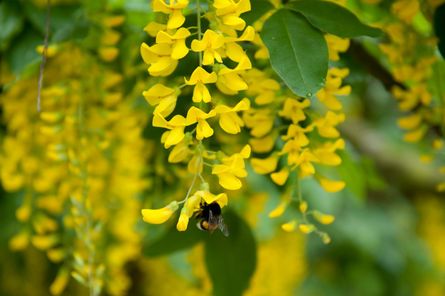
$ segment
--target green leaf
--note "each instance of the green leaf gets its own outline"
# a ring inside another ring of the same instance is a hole
[[[68,40],[79,39],[85,38],[91,25],[88,21],[84,11],[80,5],[65,5],[63,6],[52,6],[50,12],[50,35],[51,39],[50,42],[62,42]],[[31,3],[26,4],[24,11],[28,19],[36,29],[40,31],[43,36],[46,32],[47,9],[38,8]]]
[[[290,2],[288,5],[289,8],[304,15],[310,23],[324,32],[339,36],[339,37],[350,38],[361,36],[377,37],[381,35],[381,30],[369,26],[364,24],[351,12],[343,7],[331,2],[316,0],[299,0],[301,1]]]
[[[249,285],[250,280],[256,268],[256,242],[251,230],[245,221],[233,212],[226,212],[224,216],[230,235],[225,237],[218,231],[209,236],[205,242],[205,260],[208,272],[213,284],[213,295],[218,296],[240,296]]]
[[[23,73],[24,71],[37,69],[37,65],[41,60],[41,56],[37,53],[36,48],[40,43],[41,45],[43,39],[40,36],[32,27],[28,29],[23,31],[20,35],[16,37],[8,50],[5,54],[6,61],[13,73],[18,75]]]
[[[445,59],[445,4],[443,4],[437,8],[434,14],[434,30],[436,35],[439,40],[438,47],[440,52],[443,58],[444,57]]]
[[[323,85],[327,73],[328,65],[328,51],[325,39],[320,31],[309,24],[307,20],[301,15],[288,10],[281,9],[272,15],[265,23],[261,34],[263,40],[269,51],[271,63],[272,67],[294,93],[300,96],[307,97],[312,97]]]
[[[174,227],[169,228],[166,233],[157,240],[152,243],[147,245],[143,247],[143,254],[146,256],[155,257],[170,254],[177,251],[184,250],[190,248],[202,240],[202,239],[208,234],[199,230],[193,225],[189,225],[188,230],[184,232],[180,232]]]
[[[250,11],[242,15],[242,17],[246,22],[248,24],[252,24],[259,19],[266,13],[275,7],[267,0],[253,0],[255,1],[251,1],[251,6],[252,6]]]
[[[17,5],[14,5],[14,2],[6,2],[0,3],[0,51],[4,51],[8,47],[11,40],[21,29],[23,26],[23,18],[19,12]]]

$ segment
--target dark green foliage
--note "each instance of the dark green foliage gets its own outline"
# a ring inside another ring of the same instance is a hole
[[[442,57],[445,57],[445,4],[443,4],[437,8],[434,15],[434,27],[435,33],[437,37],[439,40],[438,47]]]
[[[205,241],[205,258],[207,269],[213,284],[213,295],[218,296],[237,296],[242,295],[243,291],[248,288],[250,280],[255,270],[257,257],[256,254],[256,243],[252,231],[245,221],[233,212],[227,212],[224,216],[230,232],[229,237],[225,237],[218,231],[207,237]]]
[[[310,23],[322,31],[328,33],[341,37],[348,38],[363,36],[377,37],[382,34],[379,29],[368,26],[364,24],[351,12],[343,7],[331,2],[315,0],[299,0],[301,1],[290,2],[288,5],[289,8],[304,15]]]
[[[270,53],[270,60],[273,68],[291,90],[296,94],[305,97],[312,97],[322,86],[327,73],[328,65],[328,52],[326,43],[322,33],[314,27],[301,15],[285,9],[279,10],[266,21],[262,33],[262,38]]]

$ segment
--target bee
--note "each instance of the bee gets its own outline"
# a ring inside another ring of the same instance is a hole
[[[226,238],[229,234],[229,232],[224,222],[224,220],[221,214],[221,208],[217,202],[212,202],[214,203],[209,204],[202,202],[200,206],[200,210],[196,213],[196,218],[201,220],[197,224],[197,226],[200,230],[207,231],[211,233],[217,229],[219,229],[223,234]]]

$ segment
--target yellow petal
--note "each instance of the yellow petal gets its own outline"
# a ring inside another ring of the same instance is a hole
[[[146,91],[143,92],[143,95],[147,101],[151,106],[154,106],[158,104],[165,98],[174,94],[175,90],[171,88],[165,86],[159,83],[157,84],[156,84]]]
[[[220,206],[221,208],[227,205],[228,201],[227,195],[226,193],[222,193],[217,195],[212,194],[209,192],[204,192],[203,197],[204,201],[208,204],[210,204],[214,202],[217,202]]]
[[[244,126],[244,123],[240,117],[234,112],[227,112],[229,113],[224,113],[220,115],[219,123],[222,129],[226,132],[230,134],[237,134],[241,132],[241,126]]]
[[[218,174],[219,180],[219,184],[224,188],[230,190],[237,190],[241,188],[242,187],[242,183],[241,182],[238,178],[233,175],[229,173]]]
[[[289,232],[293,232],[296,228],[297,224],[296,220],[293,220],[291,221],[281,225],[281,227],[284,231]]]
[[[186,213],[186,207],[183,207],[181,211],[181,213],[178,221],[176,227],[178,231],[184,231],[186,230],[188,225],[189,219],[188,215]]]
[[[187,168],[190,173],[193,174],[201,173],[203,169],[203,162],[201,156],[194,155],[188,164],[188,168]]]
[[[167,23],[167,29],[174,29],[178,28],[185,22],[185,18],[181,10],[177,9],[172,11],[174,12],[171,14]]]
[[[279,217],[283,214],[287,207],[288,203],[288,201],[281,201],[279,205],[268,214],[269,218],[275,218]]]
[[[241,151],[240,153],[243,158],[249,158],[251,153],[251,149],[250,145],[245,145]]]
[[[181,142],[184,138],[184,127],[178,127],[173,129],[169,132],[164,144],[166,148],[168,148]]]
[[[289,171],[286,167],[278,172],[273,173],[271,174],[271,178],[276,184],[281,186],[284,185],[288,178],[289,174]]]
[[[313,215],[316,220],[322,224],[329,225],[327,224],[331,224],[334,222],[335,218],[333,215],[324,214],[318,211],[314,211]]]
[[[143,220],[148,223],[153,224],[161,224],[167,221],[171,216],[178,208],[178,204],[175,200],[168,205],[160,209],[143,209],[141,212],[143,216]]]
[[[212,136],[214,132],[210,125],[204,120],[200,120],[196,128],[196,139],[201,140],[205,138],[208,138]]]
[[[342,190],[345,186],[345,182],[341,181],[337,181],[331,180],[324,178],[320,178],[319,180],[320,184],[323,188],[325,190],[328,192],[337,192]]]
[[[302,233],[307,234],[311,233],[312,232],[316,229],[314,225],[310,224],[306,224],[302,223],[304,224],[299,224],[299,229]]]
[[[308,208],[308,203],[305,201],[301,201],[299,207],[300,212],[302,213],[306,213],[306,212]]]
[[[70,274],[68,269],[63,267],[58,271],[58,272],[56,277],[50,286],[50,291],[52,295],[60,295],[64,291],[67,284],[70,278]]]
[[[398,124],[401,128],[406,129],[408,130],[413,129],[419,126],[422,120],[422,116],[421,115],[416,113],[399,119],[398,122]]]
[[[278,162],[278,157],[274,156],[273,156],[263,159],[256,158],[252,158],[251,161],[252,166],[255,172],[259,174],[268,174],[272,172],[276,169]]]

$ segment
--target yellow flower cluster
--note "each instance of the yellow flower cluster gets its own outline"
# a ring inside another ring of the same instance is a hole
[[[166,149],[171,149],[168,159],[169,163],[186,163],[188,172],[192,177],[190,188],[183,201],[175,201],[160,209],[145,209],[141,211],[145,222],[156,224],[165,222],[183,204],[177,227],[180,232],[186,230],[189,220],[199,209],[202,204],[218,203],[223,208],[227,203],[227,197],[225,193],[215,195],[210,192],[208,183],[204,176],[216,176],[221,187],[227,190],[239,190],[242,186],[242,181],[247,175],[245,160],[249,158],[251,150],[249,145],[229,155],[219,151],[210,150],[215,133],[239,134],[245,124],[239,113],[250,109],[250,100],[241,94],[249,88],[243,75],[253,67],[250,60],[240,43],[252,41],[255,37],[254,28],[247,25],[240,15],[250,10],[250,0],[216,0],[210,3],[204,14],[198,0],[196,10],[197,17],[196,25],[188,28],[183,27],[185,20],[183,13],[189,4],[189,0],[177,1],[154,0],[152,4],[153,10],[165,17],[166,23],[150,22],[144,30],[155,39],[154,45],[143,43],[140,49],[143,60],[148,66],[148,73],[154,77],[174,76],[180,60],[184,63],[196,63],[191,73],[178,75],[184,84],[176,85],[171,77],[168,83],[159,82],[153,85],[143,94],[148,103],[154,107],[152,125],[165,130],[160,139]],[[209,24],[205,29],[203,25],[202,18],[206,18]],[[198,177],[201,184],[200,188],[195,188]],[[185,108],[184,116],[177,113]],[[214,123],[218,120],[219,127]]]
[[[436,280],[439,278],[441,279],[445,273],[445,256],[442,251],[445,246],[444,225],[445,227],[445,215],[443,199],[438,196],[428,196],[419,196],[416,202],[416,207],[419,213],[419,223],[418,227],[420,235],[425,241],[426,245],[430,252],[434,264],[435,276],[429,277],[423,285],[419,288],[418,294],[427,295],[440,295],[445,293],[445,283],[441,280]]]
[[[45,86],[42,90],[42,112],[38,114],[35,105],[37,83],[35,79],[22,80],[11,86],[2,97],[3,119],[7,128],[1,155],[1,180],[6,192],[20,192],[24,199],[16,212],[17,219],[22,223],[22,229],[10,240],[10,247],[15,250],[23,250],[30,244],[45,252],[52,262],[61,264],[59,272],[50,288],[51,294],[58,295],[63,292],[71,276],[88,287],[97,296],[103,285],[111,295],[122,295],[131,284],[125,270],[125,264],[139,256],[141,240],[139,234],[134,231],[140,206],[138,196],[146,185],[142,178],[146,156],[145,144],[141,137],[144,116],[133,109],[130,101],[123,101],[122,76],[111,70],[81,48],[69,44],[59,45],[58,51],[49,59],[45,69]],[[104,22],[110,22],[108,28],[115,26],[116,17],[105,18]],[[78,79],[87,73],[89,79]]]
[[[315,220],[323,224],[329,224],[333,222],[333,216],[320,213],[316,211],[308,211],[308,206],[301,195],[300,179],[315,176],[323,188],[329,192],[336,192],[342,190],[345,186],[344,182],[325,178],[316,170],[316,166],[337,166],[342,162],[336,150],[344,149],[345,143],[336,127],[346,118],[342,112],[342,105],[337,97],[349,95],[351,91],[351,86],[342,86],[342,81],[349,74],[349,69],[332,67],[329,70],[325,86],[316,94],[317,100],[323,104],[323,108],[310,107],[314,104],[310,99],[297,97],[289,92],[282,92],[279,83],[264,72],[257,69],[253,69],[247,72],[245,76],[249,87],[247,92],[254,100],[256,107],[245,112],[243,118],[250,131],[251,138],[250,142],[253,152],[259,155],[269,155],[265,158],[255,157],[250,160],[254,171],[259,174],[268,174],[274,183],[280,186],[289,186],[291,192],[284,194],[282,201],[269,215],[272,219],[281,216],[289,205],[295,201],[300,205],[301,219],[294,219],[282,225],[284,231],[293,231],[298,227],[303,233],[318,232],[327,243],[329,239],[326,234],[318,231],[316,227],[307,220],[307,216],[311,215]],[[349,40],[327,35],[330,58],[333,62],[339,60],[339,52],[345,52],[349,45]],[[285,135],[279,132],[285,130]],[[279,125],[276,118],[280,118]],[[289,181],[290,176],[294,177]],[[324,115],[319,114],[324,111]]]
[[[250,10],[250,1],[217,0],[211,1],[204,15],[198,0],[196,9],[197,17],[196,26],[183,27],[188,1],[172,1],[155,0],[153,4],[153,10],[161,13],[163,23],[151,22],[144,29],[154,40],[154,44],[142,43],[141,54],[151,77],[170,77],[167,83],[160,80],[142,94],[153,109],[152,126],[165,129],[160,140],[166,149],[171,149],[168,159],[169,163],[185,163],[192,182],[185,197],[182,201],[175,200],[163,208],[142,210],[143,220],[153,224],[165,223],[182,205],[176,229],[185,231],[189,220],[199,210],[201,205],[216,202],[223,208],[227,203],[227,194],[210,194],[211,175],[216,176],[220,187],[225,190],[238,190],[242,188],[242,179],[247,176],[245,161],[254,153],[251,164],[256,173],[269,175],[278,186],[286,186],[292,193],[286,194],[282,202],[270,217],[278,217],[284,212],[294,197],[301,209],[302,217],[300,222],[293,220],[283,225],[284,230],[293,231],[298,224],[303,233],[316,232],[328,243],[329,238],[308,221],[308,215],[323,224],[333,223],[333,216],[307,209],[307,204],[297,192],[299,180],[306,177],[315,177],[327,192],[336,192],[344,189],[345,183],[322,175],[316,166],[338,166],[342,161],[337,151],[345,148],[345,142],[341,137],[337,126],[345,120],[339,97],[350,95],[351,86],[343,86],[343,80],[350,71],[345,68],[332,67],[327,75],[325,87],[315,95],[321,104],[314,104],[312,100],[295,96],[287,89],[283,89],[279,81],[274,78],[270,66],[256,68],[240,43],[248,41],[254,44],[256,52],[251,54],[257,60],[268,59],[269,54],[260,37],[255,31],[261,29],[264,22],[270,14],[264,16],[254,24],[255,29],[247,25],[239,15]],[[330,60],[336,63],[340,58],[339,53],[346,51],[350,41],[326,34]],[[239,146],[243,126],[250,131],[249,145]],[[197,63],[189,75],[183,73],[180,60],[184,63]],[[238,147],[238,152],[227,155],[221,151],[226,147],[232,151]],[[204,30],[201,19],[206,18],[209,24]],[[201,187],[196,189],[196,180],[200,181]],[[183,78],[184,84],[177,85]],[[220,127],[214,124],[216,119]]]
[[[418,142],[425,138],[432,141],[432,147],[440,154],[443,148],[443,134],[436,132],[437,127],[442,128],[445,122],[445,110],[437,102],[445,100],[445,94],[439,92],[438,98],[433,97],[432,86],[439,73],[434,72],[439,61],[435,54],[436,40],[431,36],[432,32],[427,35],[420,33],[414,24],[414,17],[421,15],[419,0],[398,0],[392,4],[391,11],[394,17],[383,27],[389,38],[389,42],[380,45],[380,49],[389,60],[394,78],[402,86],[396,86],[390,91],[397,100],[399,108],[405,114],[398,121],[398,126],[407,131],[403,139],[408,142]],[[445,182],[438,184],[438,191],[445,191]],[[432,156],[424,155],[421,159],[427,161],[432,161]],[[443,167],[440,171],[445,171]]]

